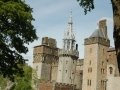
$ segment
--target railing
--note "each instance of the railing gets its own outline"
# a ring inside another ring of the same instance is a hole
[[[79,52],[76,50],[64,50],[62,49],[58,51],[58,55],[69,55],[79,57]]]

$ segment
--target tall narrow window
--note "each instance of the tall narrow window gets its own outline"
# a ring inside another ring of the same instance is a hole
[[[105,51],[104,50],[103,48],[103,55]]]
[[[110,74],[114,73],[113,72],[113,68],[111,67],[109,67]]]
[[[87,85],[90,86],[91,86],[91,80],[88,79],[87,81]]]
[[[102,61],[102,67],[104,65],[104,61]]]

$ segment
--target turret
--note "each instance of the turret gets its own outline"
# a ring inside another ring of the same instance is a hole
[[[110,45],[110,42],[107,36],[107,31],[106,20],[103,20],[99,21],[99,28],[94,31],[90,37],[86,38],[84,42],[85,48],[84,57],[85,55],[84,59],[83,74],[83,85],[82,90],[105,90],[107,71],[107,52]]]
[[[79,56],[78,47],[79,46],[75,44],[76,40],[75,42],[75,36],[73,30],[73,26],[72,15],[72,11],[71,14],[69,18],[67,29],[64,34],[63,45],[63,49],[59,50],[58,55],[59,53],[59,60],[58,67],[57,82],[70,84],[74,84],[75,75],[76,65],[77,60]]]

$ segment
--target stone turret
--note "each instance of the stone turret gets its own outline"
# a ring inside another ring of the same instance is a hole
[[[109,48],[110,44],[110,42],[107,35],[106,20],[102,20],[100,21],[99,22],[99,28],[94,31],[90,37],[85,39],[84,43],[85,47],[84,61],[83,72],[83,86],[82,90],[105,90],[106,86],[104,85],[106,85],[107,75],[107,52]]]
[[[79,56],[79,53],[77,49],[78,49],[78,45],[75,44],[75,36],[73,30],[73,25],[72,16],[71,14],[68,22],[68,27],[64,34],[63,45],[63,49],[59,50],[58,54],[59,56],[58,71],[57,82],[61,83],[74,84],[75,75],[76,65],[77,60]]]
[[[108,38],[107,31],[106,19],[102,19],[104,20],[100,20],[99,23],[99,28],[103,35],[106,39]]]
[[[52,38],[44,37],[43,36],[41,45],[36,46],[34,47],[33,56],[33,79],[32,77],[33,81],[36,82],[39,82],[39,80],[42,80],[47,81],[53,79],[52,75],[51,73],[53,72],[53,68],[54,68],[52,65],[52,63],[56,64],[58,61],[58,48],[56,46],[56,40]],[[37,84],[36,86],[33,82],[33,88],[36,90],[37,86]],[[33,80],[37,80],[37,81],[35,81]]]

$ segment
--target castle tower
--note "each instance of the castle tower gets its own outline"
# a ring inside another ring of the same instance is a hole
[[[77,60],[79,56],[79,53],[77,49],[78,49],[78,45],[76,44],[75,46],[75,36],[73,32],[73,25],[72,16],[71,14],[68,22],[68,26],[67,29],[64,34],[63,45],[63,49],[59,50],[58,55],[59,53],[59,60],[58,67],[57,82],[70,84],[74,84],[75,75],[76,65]]]
[[[37,88],[36,86],[38,85],[34,85],[34,82],[38,83],[39,85],[38,81],[39,83],[39,80],[50,81],[52,78],[51,74],[52,72],[52,63],[56,63],[58,60],[58,48],[56,46],[56,40],[52,38],[44,37],[43,36],[41,45],[36,46],[34,47],[33,56],[33,77],[32,75],[33,82],[34,80],[33,84],[33,88]]]
[[[107,33],[106,20],[102,20],[100,21],[99,22],[99,28],[94,32],[93,33],[89,38],[86,38],[84,42],[85,46],[84,62],[83,71],[83,81],[82,90],[106,90],[107,73],[107,52],[110,45],[110,42],[108,38]]]

